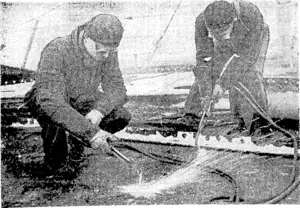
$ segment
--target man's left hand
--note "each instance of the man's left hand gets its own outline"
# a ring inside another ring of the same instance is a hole
[[[220,85],[221,84],[216,84],[213,90],[213,98],[215,103],[219,101],[224,92],[224,91]]]

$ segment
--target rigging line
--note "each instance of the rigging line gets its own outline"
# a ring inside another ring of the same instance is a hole
[[[32,45],[34,38],[37,28],[39,21],[40,20],[36,20],[31,36],[29,40],[29,41],[25,54],[23,62],[20,69],[24,69],[26,65],[30,51],[32,47]]]
[[[46,14],[51,12],[62,6],[62,5],[66,3],[62,3],[57,6],[43,13],[37,17],[31,19],[19,24],[16,24],[7,29],[4,30],[0,32],[2,34],[10,30],[14,29],[18,26],[24,25],[35,20],[39,20],[37,19],[45,15]]]
[[[163,33],[160,37],[156,42],[155,44],[155,48],[158,48],[158,44],[160,43],[167,31],[172,21],[180,6],[182,0],[180,0],[180,1],[177,6],[175,10],[174,11],[174,12],[167,25],[164,31],[163,32]]]
[[[147,93],[144,94],[146,95],[154,95],[152,93],[158,90],[156,89],[154,89],[152,90]],[[168,84],[170,86],[178,82],[178,80],[176,80]],[[177,72],[172,72],[168,74],[167,75],[175,74]],[[181,79],[181,81],[184,80],[189,79],[187,78],[183,79]]]
[[[161,41],[165,35],[173,19],[179,8],[181,4],[182,0],[180,0],[180,1],[177,6],[173,13],[173,14],[168,23],[166,27],[163,32],[163,33],[160,37],[156,42],[154,47],[155,47],[153,51],[148,57],[148,59],[146,63],[143,68],[144,69],[146,68],[149,63],[150,62],[151,62],[156,52],[159,47],[158,46]]]

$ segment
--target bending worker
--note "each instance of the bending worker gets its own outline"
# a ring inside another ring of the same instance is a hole
[[[114,138],[112,134],[123,129],[129,123],[131,115],[123,106],[128,100],[123,78],[119,67],[118,58],[118,47],[122,38],[123,32],[123,28],[119,19],[115,16],[104,14],[100,14],[91,19],[89,22],[76,28],[70,35],[63,37],[54,39],[43,49],[38,67],[36,82],[31,90],[26,94],[25,101],[32,112],[36,117],[42,129],[42,136],[45,155],[45,165],[51,173],[55,174],[66,167],[71,167],[66,171],[76,172],[75,170],[83,160],[84,146],[96,149],[101,149],[103,153],[112,154],[108,142],[108,140]]]
[[[262,14],[255,5],[246,1],[238,0],[233,3],[229,3],[225,1],[215,1],[207,6],[205,10],[197,17],[195,25],[196,60],[197,64],[194,70],[195,80],[190,90],[185,106],[185,119],[194,119],[198,117],[200,113],[207,103],[211,94],[217,102],[225,90],[229,90],[229,100],[232,113],[239,122],[239,130],[248,130],[249,135],[253,134],[255,129],[265,124],[264,119],[260,117],[244,97],[235,87],[245,92],[245,88],[251,93],[262,108],[267,112],[267,99],[263,77],[263,69],[267,50],[269,42],[269,27],[264,21]],[[237,56],[232,59],[220,78],[220,76],[225,64],[232,56]]]

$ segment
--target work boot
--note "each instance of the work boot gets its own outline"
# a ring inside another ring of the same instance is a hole
[[[53,125],[49,124],[44,124],[43,123],[42,128],[41,136],[43,140],[43,144],[44,154],[45,152],[44,160],[45,168],[51,172],[60,168],[64,165],[67,159],[68,155],[68,148],[67,139],[65,131]]]
[[[46,177],[50,179],[51,178],[59,179],[72,180],[78,177],[81,173],[83,169],[83,168],[88,166],[88,163],[85,156],[84,155],[82,150],[78,151],[72,150],[67,158],[64,162],[59,164],[59,165],[60,166],[51,164],[50,166],[45,160],[46,176]]]
[[[82,171],[85,166],[86,168],[88,164],[86,158],[84,154],[84,145],[79,141],[75,138],[69,135],[68,136],[68,140],[67,138],[69,148],[67,160],[65,162],[61,167],[53,171],[53,177],[58,178],[60,178],[68,180],[72,180],[78,177]]]
[[[261,116],[257,113],[256,112],[253,116],[253,121],[250,126],[249,131],[250,136],[262,136],[270,133],[273,132],[269,125],[268,121]]]
[[[84,149],[84,145],[79,141],[77,139],[70,136],[68,137],[69,149],[70,147],[69,154],[69,160],[79,163],[84,161],[85,160]]]
[[[271,143],[273,139],[274,133],[272,129],[267,127],[262,127],[257,129],[253,132],[250,134],[251,138],[251,140],[254,144],[259,145],[266,145]]]
[[[249,134],[247,129],[245,123],[242,118],[238,117],[236,117],[237,125],[232,127],[232,129],[231,130],[227,132],[226,136],[228,136],[230,138],[237,138],[243,136],[248,136],[248,134]]]
[[[247,136],[248,134],[248,132],[246,128],[240,127],[236,127],[232,128],[229,132],[227,132],[225,136],[228,138],[238,138],[243,136]]]
[[[68,135],[64,130],[53,125],[48,125],[43,128],[42,132],[42,136],[44,143],[44,149],[45,155],[44,159],[45,173],[47,178],[62,178],[71,180],[77,177],[81,171],[85,157],[84,156],[84,146],[77,140]]]
[[[48,166],[45,167],[48,168],[46,173],[45,176],[48,179],[57,179],[72,180],[76,179],[80,174],[81,172],[81,170],[80,166],[77,165],[80,163],[73,164],[73,162],[71,161],[66,161],[60,168],[54,169]]]

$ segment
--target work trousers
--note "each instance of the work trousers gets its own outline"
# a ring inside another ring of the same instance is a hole
[[[84,148],[84,144],[79,139],[74,137],[69,134],[65,130],[51,122],[48,118],[43,117],[39,117],[38,121],[42,128],[41,136],[43,140],[43,145],[45,156],[45,163],[50,166],[54,168],[58,167],[69,158],[79,158],[76,156],[83,154]],[[113,134],[125,128],[128,124],[131,118],[130,114],[125,108],[121,107],[114,110],[109,114],[103,118],[99,126],[102,129]],[[73,123],[76,125],[76,122]]]

